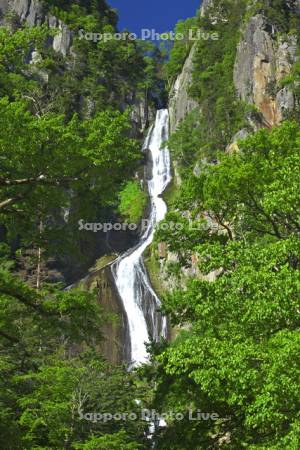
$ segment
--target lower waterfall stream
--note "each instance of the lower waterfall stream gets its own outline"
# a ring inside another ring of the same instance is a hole
[[[155,124],[151,128],[145,140],[143,150],[148,150],[151,157],[151,177],[148,181],[148,190],[150,198],[150,211],[146,227],[137,245],[119,257],[112,267],[113,278],[127,316],[129,337],[126,351],[131,368],[148,360],[146,345],[151,340],[158,341],[160,337],[167,337],[167,320],[158,310],[160,306],[160,301],[152,287],[143,260],[143,253],[153,240],[156,225],[166,216],[167,207],[161,195],[171,180],[171,170],[169,149],[161,147],[168,138],[169,126],[169,117],[167,108],[157,111]]]

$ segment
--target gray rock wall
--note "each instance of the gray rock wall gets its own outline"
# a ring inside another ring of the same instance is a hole
[[[201,16],[204,16],[208,9],[209,8],[213,5],[213,0],[202,0],[201,9]]]
[[[0,24],[5,22],[5,15],[9,12],[13,12],[17,14],[21,23],[26,22],[30,27],[46,24],[51,28],[58,30],[51,42],[53,48],[56,52],[61,53],[65,58],[72,50],[72,45],[73,37],[72,32],[65,23],[56,17],[47,13],[41,0],[0,0]],[[135,99],[135,93],[132,93],[132,98],[128,99],[128,103],[121,105],[125,110],[130,104],[133,108],[132,117],[132,136],[138,138],[142,137],[150,122],[154,120],[155,116],[155,111],[148,104],[145,98],[139,99]],[[82,110],[86,112],[86,117],[92,116],[94,111],[94,103],[89,99],[85,97],[82,101]],[[33,50],[30,62],[33,64],[39,60],[39,54]],[[39,73],[47,83],[47,74],[39,72]]]
[[[261,113],[264,119],[265,125],[271,127],[281,122],[284,118],[285,114],[294,108],[294,98],[292,92],[285,88],[281,89],[279,83],[284,77],[290,73],[293,64],[296,58],[296,36],[283,37],[279,37],[274,28],[263,15],[256,15],[250,19],[244,31],[238,47],[234,70],[234,81],[239,97],[245,102],[254,104]]]
[[[150,124],[154,122],[156,114],[156,110],[150,106],[146,96],[142,98],[137,98],[133,100],[132,105],[132,112],[131,116],[132,126],[132,133],[134,137],[144,137],[146,131]]]
[[[113,364],[117,364],[129,360],[129,355],[125,352],[128,348],[129,336],[127,317],[122,302],[117,293],[113,281],[109,264],[94,271],[78,284],[82,289],[90,291],[96,291],[99,302],[105,314],[112,318],[106,322],[101,329],[103,336],[103,341],[100,346],[101,353],[107,360]]]
[[[281,88],[280,81],[290,73],[292,66],[296,60],[296,36],[279,34],[273,25],[269,23],[263,15],[259,14],[250,18],[241,33],[241,39],[237,49],[234,71],[234,82],[238,96],[241,100],[254,105],[261,114],[263,121],[258,117],[254,120],[251,114],[249,114],[249,125],[254,131],[263,126],[271,127],[281,122],[287,113],[293,110],[295,106],[294,94],[287,87]],[[199,105],[189,97],[188,90],[192,81],[194,46],[185,62],[182,71],[177,78],[171,90],[169,104],[171,134],[175,131],[178,125],[190,111]],[[170,280],[165,269],[168,262],[177,262],[177,255],[171,253],[164,249],[164,254],[160,261],[160,280],[164,289],[172,289],[175,280]],[[246,137],[250,131],[244,127],[228,143],[227,152],[233,152],[238,150],[237,141]],[[190,269],[182,272],[183,276],[199,276],[196,262],[192,260]],[[209,7],[213,6],[213,0],[203,0],[200,15],[204,15]],[[295,0],[290,10],[295,12],[295,5],[300,13],[300,0]],[[177,181],[176,168],[175,164],[175,177]]]
[[[171,90],[169,98],[170,129],[171,133],[175,131],[178,125],[186,116],[189,112],[198,106],[198,103],[191,99],[188,93],[188,90],[191,84],[192,80],[193,62],[193,58],[195,50],[195,46],[193,46],[189,55],[186,60],[181,73],[178,76]]]
[[[55,28],[59,31],[54,37],[52,43],[54,50],[61,53],[65,57],[70,51],[72,43],[72,32],[62,21],[46,13],[43,3],[39,0],[0,0],[0,23],[4,23],[4,16],[9,12],[15,12],[19,18],[21,23],[26,22],[31,27],[44,24],[45,23],[51,28]]]

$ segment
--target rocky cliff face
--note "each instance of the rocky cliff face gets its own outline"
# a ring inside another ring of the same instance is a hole
[[[246,103],[251,104],[256,107],[258,114],[249,114],[248,120],[249,126],[238,131],[228,143],[227,151],[232,152],[238,150],[237,141],[246,137],[251,132],[250,128],[254,131],[261,127],[272,127],[279,124],[295,107],[296,100],[292,91],[287,87],[282,87],[281,82],[291,71],[293,65],[297,59],[297,36],[279,33],[275,25],[262,14],[257,14],[248,19],[241,32],[241,38],[236,51],[233,80],[238,97]],[[187,94],[192,81],[193,71],[193,58],[195,51],[195,44],[185,62],[182,71],[177,78],[170,92],[169,106],[170,116],[170,129],[172,134],[178,125],[186,116],[189,112],[197,106],[202,108]],[[160,279],[160,283],[166,291],[173,288],[175,280],[171,279],[166,269],[167,263],[178,263],[178,257],[164,248],[164,253],[159,255],[160,261],[160,275],[155,277]],[[191,260],[191,268],[181,270],[183,280],[187,277],[202,277],[197,268],[197,261]],[[203,0],[201,10],[201,16],[205,15],[209,8],[213,6],[214,0]],[[300,0],[289,2],[288,6],[292,13],[300,13]],[[173,161],[176,181],[178,180],[176,162]],[[211,20],[215,20],[212,16]]]
[[[274,28],[263,15],[256,15],[250,19],[242,36],[241,42],[238,47],[234,71],[234,81],[238,95],[244,101],[248,103],[254,104],[261,113],[266,126],[271,127],[281,122],[289,111],[293,110],[295,104],[295,100],[292,92],[287,87],[281,88],[279,83],[285,76],[289,74],[292,66],[296,58],[296,36],[290,36],[286,38],[279,37]]]
[[[271,127],[280,123],[295,106],[295,99],[293,93],[286,87],[281,87],[280,83],[286,75],[290,73],[292,67],[296,60],[297,36],[280,36],[274,26],[263,15],[259,14],[250,18],[242,35],[241,40],[238,46],[234,70],[234,81],[238,97],[248,103],[255,105],[262,116],[264,126]],[[180,122],[189,112],[199,105],[189,96],[188,90],[192,81],[193,63],[193,57],[195,50],[195,44],[185,62],[182,71],[177,78],[170,92],[169,106],[170,116],[170,128],[173,133]],[[202,4],[200,15],[204,15],[208,8],[213,5],[213,0],[205,0]],[[296,8],[300,13],[300,0],[296,0]]]
[[[15,13],[20,23],[25,23],[32,27],[44,24],[57,31],[54,37],[49,38],[49,43],[55,51],[65,57],[72,53],[73,33],[66,24],[56,17],[47,12],[46,4],[40,0],[0,0],[0,24],[5,24],[5,18],[8,13]],[[132,98],[128,99],[126,104],[119,106],[125,110],[129,105],[133,108],[132,119],[132,135],[137,138],[141,138],[149,124],[154,118],[156,112],[149,105],[145,98],[139,99],[135,98],[135,93],[132,93]],[[89,99],[81,99],[82,109],[84,110],[87,117],[91,116],[94,111],[94,106]],[[39,61],[39,55],[34,51],[31,56],[31,62]],[[40,72],[40,74],[47,82],[47,74]]]
[[[195,49],[195,44],[191,50],[185,62],[181,72],[176,79],[169,94],[169,107],[170,129],[170,133],[174,133],[180,123],[191,111],[199,106],[197,102],[190,97],[189,93],[189,89],[192,82],[193,64],[193,60]],[[180,186],[181,180],[176,162],[177,161],[173,161],[173,173],[176,185]]]
[[[129,336],[128,334],[127,317],[120,299],[114,287],[109,263],[102,266],[101,262],[98,268],[93,271],[80,283],[80,287],[86,290],[92,291],[96,290],[98,298],[104,312],[109,318],[101,330],[104,338],[101,344],[101,352],[107,360],[114,364],[120,363],[125,360],[129,360],[129,355],[126,354],[126,348],[128,349]]]
[[[154,108],[150,106],[145,96],[144,98],[140,98],[136,99],[132,102],[132,112],[131,116],[132,126],[132,135],[136,137],[143,137],[150,123],[152,123],[155,119],[156,112]]]
[[[181,120],[183,120],[189,112],[198,106],[197,102],[190,98],[188,91],[192,80],[193,62],[193,58],[195,50],[195,46],[193,46],[187,58],[183,67],[182,71],[177,78],[171,90],[169,98],[170,129],[172,134],[176,129]]]
[[[26,21],[30,26],[39,25],[45,22],[45,18],[44,9],[40,1],[36,0],[0,0],[0,8],[2,17],[4,17],[6,13],[11,12],[16,13],[19,17],[21,22]]]
[[[5,15],[10,12],[15,13],[18,17],[21,23],[25,22],[31,27],[46,24],[51,28],[55,28],[58,32],[52,39],[52,45],[54,50],[60,53],[65,57],[70,51],[72,43],[72,32],[63,22],[50,14],[47,13],[44,4],[39,0],[0,0],[0,23],[5,21]]]
[[[212,6],[213,2],[213,0],[203,0],[201,4],[201,16],[204,16],[209,8]]]

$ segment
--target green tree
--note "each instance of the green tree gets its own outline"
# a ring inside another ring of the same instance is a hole
[[[122,190],[119,195],[120,200],[119,209],[120,213],[131,223],[138,223],[142,219],[146,205],[147,197],[145,193],[141,188],[139,182],[135,181],[129,181]]]
[[[198,30],[198,25],[196,16],[185,20],[181,20],[176,24],[174,32],[175,37],[168,61],[165,64],[163,70],[163,74],[166,81],[169,88],[172,83],[180,72],[187,56],[188,56],[194,42],[192,38],[194,33]]]
[[[300,275],[299,248],[299,147],[300,129],[295,122],[287,122],[271,131],[262,130],[239,143],[240,151],[233,154],[221,154],[216,165],[202,164],[199,177],[191,176],[181,188],[181,194],[175,205],[179,212],[188,210],[196,216],[205,211],[208,226],[200,232],[192,245],[190,228],[184,227],[177,233],[165,231],[161,237],[188,262],[192,252],[198,255],[199,267],[204,279],[190,279],[185,290],[176,289],[165,296],[163,306],[174,326],[188,327],[188,331],[182,331],[174,342],[154,351],[154,360],[157,365],[154,376],[157,386],[155,405],[163,405],[163,412],[174,408],[185,416],[182,422],[170,421],[168,428],[158,438],[158,448],[165,449],[211,448],[221,441],[225,449],[249,448],[253,449],[296,449],[299,445],[299,329]],[[219,417],[214,421],[188,421],[188,410],[217,413]],[[167,220],[174,220],[171,212]]]
[[[57,359],[51,359],[37,371],[16,377],[16,381],[22,390],[18,403],[21,409],[20,424],[25,432],[23,438],[24,448],[28,449],[33,447],[46,449],[50,448],[79,449],[101,449],[111,441],[113,449],[119,444],[124,450],[136,448],[140,448],[140,444],[144,439],[147,424],[141,420],[141,407],[137,403],[135,398],[143,399],[142,390],[135,385],[134,376],[124,369],[111,367],[105,362],[87,355],[80,358],[74,358],[70,361],[64,361]],[[133,420],[114,419],[115,414],[123,415],[134,414],[137,419]],[[112,415],[112,419],[104,419],[100,417],[105,414]]]
[[[59,207],[68,206],[70,199],[68,190],[79,191],[84,188],[105,202],[117,191],[125,174],[129,174],[139,159],[138,147],[135,141],[125,136],[129,126],[126,114],[109,111],[100,113],[93,119],[80,122],[75,115],[67,124],[62,116],[51,114],[40,117],[31,114],[22,102],[9,103],[7,98],[0,101],[1,116],[0,121],[1,137],[0,141],[1,163],[1,176],[0,180],[1,192],[0,210],[2,222],[12,235],[19,232],[23,235],[39,234],[37,226],[40,221],[45,222],[43,234],[55,226],[48,218]],[[23,213],[18,215],[18,210]]]

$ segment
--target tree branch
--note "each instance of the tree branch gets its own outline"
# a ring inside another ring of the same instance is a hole
[[[6,208],[6,207],[11,205],[15,203],[25,197],[25,195],[23,194],[19,194],[15,196],[7,199],[1,202],[0,203],[0,210]]]
[[[47,311],[43,309],[42,305],[41,305],[37,303],[33,303],[30,301],[28,299],[24,294],[20,292],[13,286],[8,287],[8,286],[3,285],[1,286],[0,287],[0,294],[5,295],[6,295],[15,299],[22,303],[24,305],[43,315],[48,315]]]
[[[276,223],[269,214],[266,213],[262,206],[258,203],[253,195],[248,191],[248,194],[253,204],[247,205],[249,206],[253,208],[253,207],[263,215],[271,225],[273,229],[275,235],[278,239],[282,239],[281,232],[280,234],[279,228]],[[243,202],[246,204],[247,204],[247,202]]]
[[[227,231],[228,236],[230,240],[233,240],[233,233],[229,225],[228,225],[223,221],[218,213],[215,213],[215,217],[214,218],[221,227]]]
[[[13,204],[26,197],[31,191],[32,187],[37,185],[60,186],[68,186],[69,183],[79,181],[82,179],[78,176],[87,169],[83,168],[77,175],[73,176],[67,176],[59,178],[47,178],[44,174],[37,177],[27,178],[21,179],[11,180],[4,178],[0,178],[0,186],[7,188],[17,186],[29,186],[31,189],[24,193],[20,193],[13,196],[1,202],[0,203],[0,210],[4,209]]]
[[[36,177],[12,180],[1,178],[0,179],[0,186],[6,187],[24,185],[38,185],[36,184],[47,185],[60,186],[65,185],[71,182],[79,181],[81,179],[77,176],[69,176],[58,178],[47,178],[45,175],[41,175],[37,177]]]

